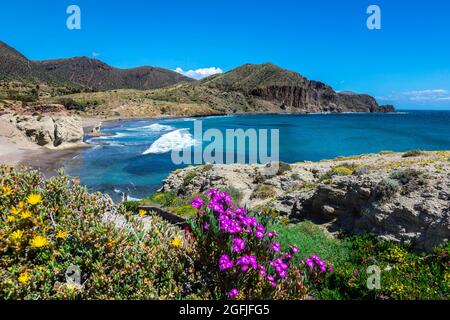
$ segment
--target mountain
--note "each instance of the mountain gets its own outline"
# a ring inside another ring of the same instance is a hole
[[[68,59],[59,59],[53,60],[35,61],[36,64],[43,68],[50,74],[85,87],[101,90],[124,89],[136,89],[143,90],[160,88],[173,85],[182,82],[192,82],[194,80],[178,73],[165,69],[154,67],[141,67],[129,69],[121,69],[112,67],[105,63],[99,60],[85,57],[75,57]]]
[[[195,83],[185,84],[153,91],[152,95],[153,99],[187,103],[191,102],[207,104],[219,113],[268,112],[303,113],[322,112],[394,112],[394,106],[379,106],[374,98],[366,94],[357,94],[348,92],[338,93],[329,86],[321,82],[309,80],[298,73],[283,69],[271,63],[264,64],[246,64],[223,74],[211,76]]]
[[[68,83],[64,80],[50,74],[43,68],[37,64],[29,60],[23,55],[16,50],[0,40],[0,80],[5,81],[16,81],[28,83],[36,83],[34,84],[45,83],[55,85],[64,85]]]

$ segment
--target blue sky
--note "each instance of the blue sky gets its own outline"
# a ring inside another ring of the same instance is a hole
[[[158,66],[174,70],[179,67],[185,70],[214,67],[227,71],[245,63],[272,62],[285,68],[296,71],[309,78],[325,82],[337,90],[349,90],[373,95],[381,102],[393,102],[398,108],[450,109],[450,1],[444,0],[411,1],[405,0],[348,0],[344,1],[268,0],[129,0],[125,1],[87,0],[24,0],[20,1],[3,1],[0,5],[0,39],[14,47],[31,59],[45,59],[65,57],[98,55],[98,58],[116,67],[131,67],[143,65]],[[68,30],[66,26],[66,8],[74,3],[81,8],[81,30]],[[381,30],[369,30],[366,26],[366,8],[374,3],[381,8]]]

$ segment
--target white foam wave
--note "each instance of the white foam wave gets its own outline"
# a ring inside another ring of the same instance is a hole
[[[131,136],[129,134],[120,132],[112,135],[108,135],[96,137],[93,137],[87,140],[88,143],[92,141],[103,140],[108,140],[120,138]]]
[[[162,125],[158,123],[156,123],[151,125],[140,127],[128,129],[130,131],[148,131],[153,132],[170,131],[175,129],[174,127],[167,125]]]
[[[198,144],[198,142],[193,138],[188,129],[184,128],[185,129],[180,129],[167,133],[163,135],[150,146],[147,150],[143,152],[143,155],[152,154],[159,154],[168,152],[174,150],[179,151],[184,149]]]

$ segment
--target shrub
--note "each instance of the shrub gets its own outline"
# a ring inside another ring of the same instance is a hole
[[[275,188],[273,186],[265,184],[259,184],[252,193],[251,197],[252,199],[256,198],[261,199],[265,199],[274,197],[276,194]]]
[[[426,177],[423,172],[420,171],[415,169],[410,168],[406,168],[408,169],[398,170],[393,172],[390,176],[392,179],[396,179],[397,180],[404,185],[408,184],[412,182],[415,182],[421,185],[425,184],[426,182]]]
[[[408,169],[398,170],[393,172],[390,177],[398,181],[402,184],[402,193],[407,194],[416,190],[420,187],[427,184],[427,176],[422,172],[418,170],[410,168],[406,168]]]
[[[388,178],[386,178],[381,181],[380,181],[376,187],[375,192],[378,198],[381,199],[387,199],[393,196],[398,192],[399,192],[401,188],[399,182],[396,180]]]
[[[186,288],[185,283],[196,283],[192,261],[193,248],[185,238],[184,233],[155,216],[148,217],[151,227],[146,229],[138,217],[127,213],[122,206],[114,206],[109,197],[98,194],[89,194],[86,189],[61,173],[57,177],[44,181],[36,171],[23,172],[6,167],[0,167],[0,299],[166,299],[195,296],[194,292],[195,288]],[[66,271],[79,269],[79,282],[67,276]]]
[[[333,168],[320,177],[320,181],[324,181],[329,180],[334,176],[345,176],[352,175],[356,169],[360,168],[357,164],[351,163],[345,163],[341,165]]]
[[[71,98],[67,98],[65,97],[63,98],[59,98],[57,102],[60,104],[61,104],[68,110],[72,110],[85,111],[88,104],[79,102]]]
[[[186,186],[190,184],[195,177],[196,177],[197,173],[195,169],[192,170],[187,172],[184,177],[183,180],[183,186]]]
[[[290,164],[283,162],[279,162],[279,167],[277,173],[277,175],[282,175],[287,172],[291,171],[292,169],[290,165]]]
[[[352,175],[353,173],[354,172],[350,169],[346,167],[342,166],[339,166],[332,169],[332,174],[335,175],[341,176]]]
[[[424,152],[420,150],[412,150],[405,152],[402,156],[403,158],[410,157],[414,157],[424,155]]]
[[[302,298],[306,291],[302,281],[307,273],[312,278],[318,278],[317,273],[327,271],[327,264],[321,260],[313,260],[318,266],[305,263],[297,265],[292,264],[293,257],[298,251],[298,247],[292,246],[286,254],[281,251],[280,244],[276,241],[277,233],[266,230],[266,226],[269,221],[263,216],[258,216],[249,212],[244,208],[235,208],[231,198],[227,193],[212,189],[207,193],[211,200],[206,204],[201,198],[194,198],[192,204],[198,211],[198,215],[189,222],[198,246],[199,261],[205,271],[208,289],[215,298],[263,299],[280,297]]]

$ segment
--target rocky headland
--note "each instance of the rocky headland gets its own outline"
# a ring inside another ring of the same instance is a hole
[[[191,167],[173,172],[164,182],[161,192],[174,192],[181,196],[185,196],[202,193],[212,187],[233,192],[241,197],[241,203],[255,209],[272,208],[292,221],[309,220],[325,226],[333,233],[360,234],[368,232],[389,240],[410,243],[415,249],[429,251],[436,245],[449,240],[450,233],[450,152],[423,152],[416,151],[405,153],[385,153],[359,156],[314,162],[307,162],[290,164],[280,163],[277,174],[269,176],[265,175],[269,165],[206,165],[198,167]]]

